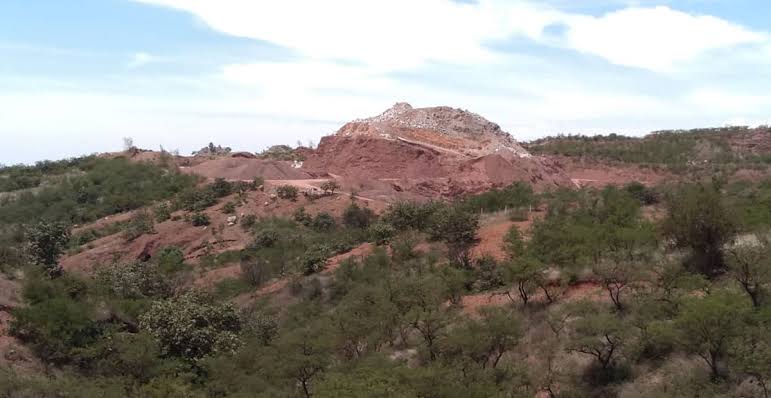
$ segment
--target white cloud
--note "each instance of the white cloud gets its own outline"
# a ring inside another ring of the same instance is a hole
[[[249,0],[136,0],[184,10],[195,15],[212,28],[230,35],[264,40],[295,50],[307,57],[318,60],[347,60],[360,63],[376,71],[387,71],[416,67],[431,61],[458,64],[490,63],[499,60],[498,55],[485,47],[485,43],[517,35],[531,38],[544,44],[562,46],[602,57],[615,64],[664,71],[679,63],[689,61],[709,50],[768,41],[765,36],[716,17],[704,15],[692,15],[663,6],[652,8],[629,7],[597,17],[563,12],[535,2],[496,0],[479,0],[474,3],[462,3],[446,0],[399,0],[377,1],[337,0],[318,1],[286,0],[268,4]],[[546,27],[562,25],[567,29],[564,37],[543,34]]]
[[[629,8],[606,14],[600,18],[583,16],[568,18],[566,39],[569,46],[583,52],[600,56],[615,64],[638,67],[659,71],[667,71],[677,64],[692,60],[701,54],[711,50],[736,46],[743,44],[754,44],[766,42],[767,38],[761,34],[753,32],[743,27],[712,16],[704,16],[692,15],[661,6],[653,8]]]
[[[143,52],[138,52],[133,55],[131,61],[127,65],[128,68],[131,69],[139,68],[153,62],[158,62],[159,58],[147,53]]]

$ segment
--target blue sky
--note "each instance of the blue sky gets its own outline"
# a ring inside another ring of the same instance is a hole
[[[769,123],[771,116],[771,33],[765,18],[771,14],[771,2],[743,0],[684,0],[676,1],[570,0],[532,1],[502,0],[281,1],[229,0],[0,0],[0,134],[6,144],[0,147],[0,163],[9,164],[121,149],[122,137],[132,137],[139,147],[177,149],[185,154],[212,141],[241,150],[258,151],[272,144],[316,141],[350,119],[371,116],[402,100],[417,106],[449,105],[474,111],[496,122],[520,141],[555,133],[617,133],[640,134],[657,129]]]

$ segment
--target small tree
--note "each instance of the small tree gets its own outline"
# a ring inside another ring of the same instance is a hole
[[[577,313],[580,317],[571,323],[571,334],[568,344],[568,350],[592,357],[595,361],[593,370],[600,382],[606,382],[615,377],[613,372],[618,365],[617,361],[626,342],[629,337],[629,328],[622,319],[613,314],[604,311],[596,306],[589,303],[579,303]]]
[[[204,213],[200,212],[196,212],[198,213],[194,213],[191,217],[191,221],[193,226],[207,226],[210,224],[210,220],[208,216]]]
[[[716,187],[698,184],[686,186],[670,199],[668,205],[668,217],[663,224],[664,234],[671,239],[675,247],[682,248],[687,248],[691,250],[691,257],[687,263],[690,267],[710,277],[715,276],[725,271],[724,245],[732,239],[736,231],[736,225],[733,218],[723,203],[719,192]]]
[[[325,195],[329,195],[333,194],[336,190],[340,189],[340,185],[334,180],[328,180],[321,185],[321,189],[323,190]]]
[[[195,360],[213,353],[234,351],[240,344],[238,336],[241,326],[238,315],[230,304],[217,304],[212,302],[210,298],[197,293],[189,293],[167,300],[155,302],[140,318],[140,329],[148,332],[159,341],[164,354],[191,360]]]
[[[330,214],[325,212],[321,212],[316,215],[311,222],[310,227],[316,231],[321,232],[327,232],[332,230],[336,227],[336,223],[334,218]]]
[[[283,199],[287,199],[292,201],[296,201],[299,191],[297,187],[290,185],[282,185],[276,188],[276,193],[279,198]]]
[[[681,334],[680,345],[688,352],[693,353],[701,357],[708,366],[713,380],[722,378],[721,366],[726,355],[730,342],[742,332],[744,320],[750,310],[750,306],[741,297],[723,292],[718,292],[702,298],[692,298],[684,304],[681,312],[676,321],[676,325]]]
[[[727,262],[730,275],[741,287],[751,300],[755,308],[759,308],[766,299],[768,285],[771,284],[771,245],[766,237],[761,236],[757,236],[758,243],[745,245],[732,248],[728,251]]]
[[[504,238],[504,248],[510,259],[515,258],[523,254],[525,247],[524,241],[519,230],[516,225],[512,225],[507,233]]]
[[[60,271],[58,265],[58,258],[70,238],[69,227],[64,223],[41,221],[27,228],[26,233],[26,239],[28,243],[28,251],[36,264],[45,267],[51,273],[57,273]]]
[[[477,241],[476,234],[479,227],[479,221],[477,215],[464,211],[457,207],[452,207],[437,212],[432,219],[431,230],[431,235],[432,239],[444,242],[447,246],[451,260],[468,268],[470,267],[470,250]]]
[[[343,214],[343,223],[347,226],[353,228],[359,228],[364,229],[368,227],[375,218],[374,212],[370,209],[366,207],[360,207],[353,201],[346,209]]]

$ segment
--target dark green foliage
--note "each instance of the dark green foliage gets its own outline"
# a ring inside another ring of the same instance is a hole
[[[171,207],[166,203],[164,202],[159,204],[153,208],[153,214],[156,222],[160,223],[169,220],[171,217]]]
[[[32,257],[32,260],[37,264],[49,269],[57,268],[58,262],[58,258],[69,239],[69,229],[66,224],[59,222],[42,221],[28,227],[25,234],[25,237],[28,243],[28,250]]]
[[[316,231],[321,232],[326,232],[331,230],[336,227],[336,223],[334,218],[330,214],[325,212],[321,212],[315,216],[309,226]]]
[[[191,215],[191,221],[193,226],[206,226],[210,224],[210,220],[207,214],[201,212],[197,212]]]
[[[312,216],[306,212],[304,207],[299,207],[294,211],[293,216],[294,221],[308,227],[310,226],[313,220]]]
[[[379,221],[369,226],[368,231],[371,240],[375,242],[376,244],[381,245],[388,243],[391,239],[397,232],[396,228],[392,225],[383,221]]]
[[[212,302],[210,298],[197,293],[189,293],[167,300],[154,302],[149,310],[140,317],[140,329],[152,335],[160,342],[161,352],[167,355],[193,360],[218,352],[230,352],[236,349],[240,343],[238,337],[241,326],[240,321],[232,306],[228,304],[220,304]]]
[[[277,196],[282,199],[288,199],[286,200],[296,201],[299,191],[297,187],[290,185],[282,185],[276,188]]]
[[[732,239],[737,229],[733,216],[725,206],[717,187],[700,184],[684,186],[668,199],[668,217],[663,224],[664,233],[671,239],[675,247],[690,249],[691,255],[687,262],[689,267],[708,276],[715,276],[725,271],[725,255],[722,246]]]
[[[515,210],[518,209],[527,209],[536,204],[536,198],[531,185],[523,182],[516,182],[502,189],[495,189],[464,198],[461,202],[461,206],[465,209],[471,212],[477,212],[482,211],[489,212],[507,209]]]
[[[340,185],[334,180],[330,180],[323,183],[320,188],[322,189],[325,195],[329,195],[334,194],[335,191],[340,189]]]
[[[681,312],[677,319],[677,327],[682,332],[679,341],[684,349],[701,357],[709,368],[712,379],[718,379],[723,376],[722,369],[723,362],[726,358],[731,341],[739,335],[744,327],[744,323],[751,307],[746,300],[736,295],[721,292],[701,298],[692,298],[685,303]]]
[[[353,201],[345,210],[343,214],[343,223],[350,228],[357,228],[366,229],[375,220],[376,216],[372,210],[367,207],[361,207]]]
[[[233,184],[222,178],[216,178],[215,181],[210,184],[207,188],[216,198],[220,198],[228,195],[232,193],[234,189],[233,188]]]
[[[450,260],[467,267],[470,265],[469,252],[474,243],[477,241],[476,234],[479,227],[478,215],[466,211],[458,207],[451,207],[441,209],[433,214],[431,219],[430,234],[432,239],[443,242],[448,246]]]
[[[752,162],[756,160],[733,151],[728,143],[728,138],[738,138],[751,132],[745,127],[727,127],[711,129],[699,129],[684,131],[664,131],[653,133],[642,138],[627,137],[615,134],[591,136],[570,135],[539,139],[527,145],[528,149],[534,154],[555,154],[579,157],[589,157],[602,160],[649,165],[665,165],[676,171],[708,162],[712,164],[722,164],[734,162]]]
[[[411,229],[419,231],[427,231],[431,225],[433,215],[437,210],[446,206],[438,202],[419,203],[413,202],[398,202],[391,205],[381,217],[382,221],[391,225],[398,231],[405,231]]]
[[[241,218],[240,222],[241,228],[247,231],[251,229],[256,223],[257,221],[257,217],[253,214],[248,214]]]
[[[93,156],[69,159],[57,161],[41,161],[32,166],[22,165],[0,167],[0,192],[6,192],[38,187],[44,180],[46,182],[69,173],[78,171],[80,165],[94,160]]]
[[[11,325],[11,333],[23,341],[29,344],[38,356],[55,364],[63,364],[74,360],[78,349],[83,348],[95,342],[101,334],[100,329],[92,319],[91,308],[86,304],[77,302],[67,298],[53,298],[35,306],[16,310],[14,314],[14,320]]]
[[[225,214],[234,214],[236,210],[236,204],[233,202],[228,202],[223,206],[222,211]]]
[[[161,269],[165,272],[172,272],[181,268],[184,263],[184,253],[178,247],[172,246],[167,246],[158,250],[155,256],[155,260]]]
[[[168,198],[194,185],[196,177],[172,172],[157,166],[143,163],[132,163],[125,159],[89,158],[78,163],[78,169],[84,174],[62,180],[58,183],[44,187],[34,194],[27,192],[18,195],[0,207],[0,222],[7,223],[28,222],[32,220],[48,219],[73,223],[89,222],[108,215],[133,210],[159,200]]]
[[[309,275],[319,272],[326,267],[326,262],[332,253],[332,249],[323,244],[317,244],[308,248],[301,259],[301,264],[304,274]]]
[[[634,181],[629,183],[624,186],[624,190],[629,194],[636,199],[643,205],[651,205],[655,204],[659,202],[659,198],[657,193],[652,189],[636,181]]]

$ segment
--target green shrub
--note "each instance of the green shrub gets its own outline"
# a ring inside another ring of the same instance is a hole
[[[314,230],[318,232],[328,232],[336,227],[336,223],[334,219],[330,214],[325,212],[321,212],[316,215],[311,222],[310,227]]]
[[[144,210],[140,210],[135,213],[123,230],[123,236],[126,241],[131,241],[141,236],[141,235],[155,233],[154,226],[154,220],[148,212]]]
[[[236,204],[233,202],[228,202],[223,206],[222,211],[225,214],[231,214],[235,213],[236,209]]]
[[[309,228],[313,220],[310,214],[306,212],[304,207],[298,207],[293,213],[293,220]]]
[[[191,216],[191,221],[193,226],[207,226],[210,224],[210,220],[208,216],[204,213],[199,212],[195,213]]]
[[[369,226],[368,231],[371,240],[375,242],[378,245],[382,245],[386,244],[390,241],[392,237],[396,235],[397,231],[395,227],[389,223],[383,221],[379,221]]]
[[[369,226],[375,218],[374,212],[370,209],[366,207],[363,208],[352,202],[345,210],[343,214],[343,222],[347,227],[365,229],[369,227]]]
[[[166,355],[193,360],[218,352],[226,353],[233,352],[240,344],[238,336],[241,327],[239,318],[232,305],[214,303],[209,297],[196,293],[188,293],[174,298],[153,303],[149,310],[140,317],[140,329],[151,334],[159,341],[162,353]]]
[[[326,245],[322,244],[318,244],[310,247],[306,250],[301,260],[302,271],[305,275],[309,275],[322,271],[326,266],[326,262],[333,251]]]
[[[155,222],[160,223],[169,220],[171,217],[171,207],[165,202],[158,205],[153,208],[154,218],[155,216]]]
[[[257,221],[257,217],[253,214],[248,214],[241,218],[240,223],[241,227],[246,231],[250,230],[256,223]]]
[[[282,199],[287,199],[292,201],[296,201],[299,191],[297,187],[290,185],[282,185],[276,188],[277,196]]]

